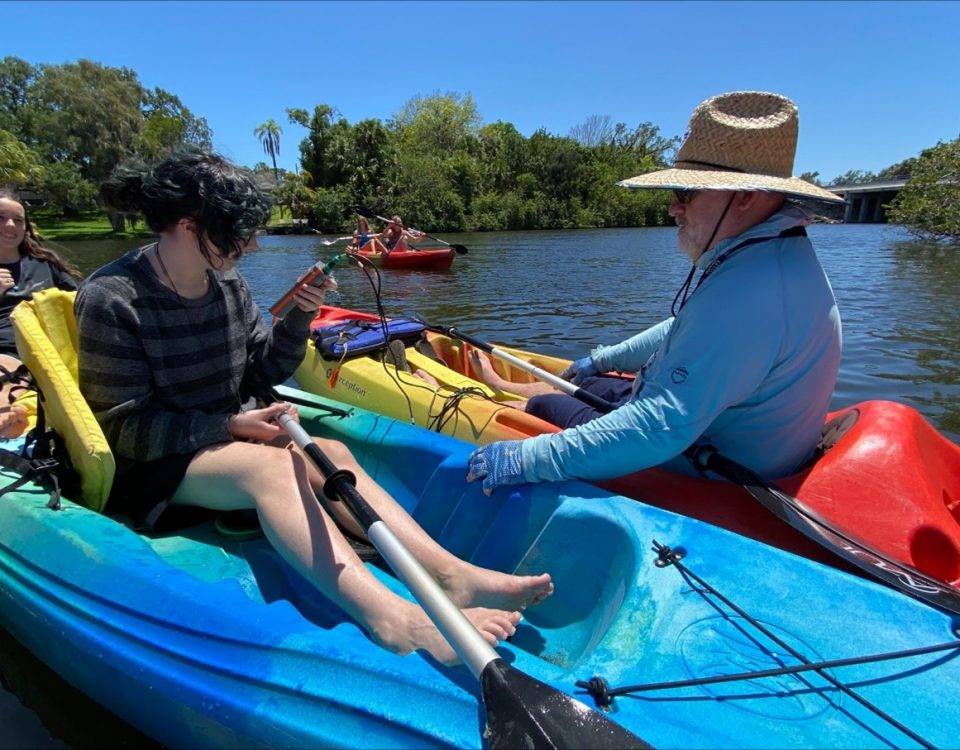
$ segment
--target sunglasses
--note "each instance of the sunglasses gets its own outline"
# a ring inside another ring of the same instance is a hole
[[[694,189],[674,189],[672,192],[677,202],[681,204],[686,205],[692,201],[696,194],[701,191]]]

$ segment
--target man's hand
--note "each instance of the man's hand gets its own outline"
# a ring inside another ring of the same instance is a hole
[[[15,286],[16,282],[8,269],[4,268],[0,268],[0,297],[11,288]]]
[[[262,442],[270,442],[285,431],[277,422],[282,414],[287,413],[296,419],[297,413],[294,407],[289,404],[278,402],[266,407],[242,412],[231,417],[228,423],[228,430],[233,437],[239,440],[248,440]]]
[[[483,492],[489,496],[497,487],[524,483],[521,459],[521,441],[502,441],[489,444],[478,449],[471,454],[468,460],[467,482],[483,479]]]
[[[591,356],[588,355],[575,361],[562,372],[558,376],[569,381],[575,385],[579,385],[585,378],[594,376],[600,373]]]

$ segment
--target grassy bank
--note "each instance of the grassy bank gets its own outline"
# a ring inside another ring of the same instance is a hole
[[[66,218],[38,212],[31,212],[30,218],[43,238],[56,241],[122,238],[152,236],[153,232],[142,222],[132,229],[128,226],[126,232],[114,232],[106,215],[97,212]]]
[[[142,220],[132,229],[128,226],[125,232],[114,232],[106,215],[98,212],[89,213],[70,218],[61,217],[38,211],[31,211],[30,218],[43,238],[54,241],[113,239],[148,237],[154,234]],[[274,207],[269,224],[272,227],[289,227],[293,220],[288,216],[282,218]]]

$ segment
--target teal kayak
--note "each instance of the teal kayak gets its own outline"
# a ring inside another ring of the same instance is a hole
[[[552,597],[528,611],[517,633],[500,651],[514,667],[592,706],[606,687],[680,680],[683,685],[613,697],[606,716],[657,747],[953,747],[960,736],[960,651],[954,648],[889,660],[782,674],[784,667],[945,644],[956,639],[957,619],[883,586],[696,521],[576,482],[522,486],[484,496],[477,485],[464,483],[468,444],[356,408],[345,418],[304,406],[300,421],[311,434],[344,440],[367,469],[442,545],[476,564],[512,572],[550,571],[557,587]],[[69,682],[146,734],[169,746],[242,747],[480,747],[484,739],[477,685],[463,668],[445,668],[419,654],[400,656],[381,650],[344,613],[286,566],[263,539],[243,540],[222,537],[209,522],[156,538],[137,534],[117,521],[64,500],[61,511],[47,508],[48,492],[29,483],[0,499],[0,625]],[[409,595],[393,575],[371,563],[371,569],[390,589]],[[753,676],[730,682],[709,681],[740,672]],[[751,674],[763,670],[781,670],[773,676]],[[296,392],[318,404],[333,403]]]

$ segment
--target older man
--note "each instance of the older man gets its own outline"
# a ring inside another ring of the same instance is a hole
[[[565,376],[586,389],[621,405],[603,416],[567,395],[528,393],[527,410],[566,428],[559,433],[487,445],[470,455],[468,481],[483,478],[484,491],[516,483],[572,478],[607,479],[656,465],[683,472],[694,471],[682,454],[692,443],[708,444],[767,478],[788,474],[809,458],[820,434],[838,372],[841,347],[841,324],[833,293],[804,229],[810,217],[792,200],[842,202],[833,194],[791,176],[798,131],[798,110],[791,100],[769,92],[737,92],[714,97],[697,106],[673,168],[626,179],[620,185],[638,189],[673,189],[674,198],[669,209],[678,226],[678,245],[693,264],[672,305],[670,318],[615,346],[600,346],[571,365]],[[600,376],[609,371],[637,372],[633,383]]]

